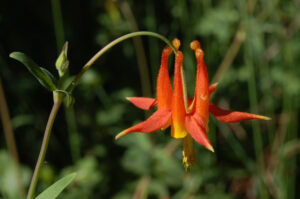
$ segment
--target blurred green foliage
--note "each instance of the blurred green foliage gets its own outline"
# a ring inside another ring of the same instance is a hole
[[[20,198],[21,196],[18,189],[18,182],[15,180],[17,179],[15,169],[13,162],[11,158],[7,152],[1,149],[0,154],[0,176],[1,176],[0,180],[0,184],[1,196],[4,198]],[[28,183],[31,177],[31,172],[29,168],[24,166],[21,169],[22,175],[21,177],[22,183]]]
[[[75,100],[74,106],[68,109],[61,109],[55,122],[44,167],[38,185],[38,193],[68,173],[77,172],[77,177],[59,198],[111,198],[115,199],[140,198],[211,198],[221,199],[234,198],[281,198],[292,199],[300,197],[297,188],[300,184],[299,161],[299,150],[300,68],[299,1],[275,0],[240,0],[228,1],[196,0],[136,1],[130,0],[56,1],[61,4],[61,9],[48,1],[19,1],[14,0],[2,2],[0,9],[0,73],[7,99],[21,162],[24,186],[28,186],[30,175],[29,168],[33,169],[38,155],[45,126],[52,102],[52,95],[41,87],[23,66],[7,56],[13,51],[22,51],[49,71],[55,74],[55,61],[63,45],[62,37],[69,42],[68,55],[70,73],[65,75],[68,82],[98,50],[113,39],[137,29],[157,32],[171,39],[177,37],[181,40],[189,94],[193,94],[196,64],[193,51],[189,49],[189,42],[196,39],[200,40],[203,49],[210,79],[216,80],[216,75],[227,63],[228,69],[218,74],[219,86],[211,102],[230,109],[258,113],[272,117],[272,121],[266,122],[257,121],[226,125],[211,118],[209,137],[217,151],[213,154],[196,143],[197,164],[187,173],[181,164],[182,155],[180,142],[171,139],[169,129],[163,132],[159,131],[152,134],[131,134],[115,142],[114,137],[120,131],[145,118],[145,113],[135,108],[126,101],[125,97],[142,95],[141,78],[138,69],[136,46],[129,40],[110,50],[83,77],[80,83],[73,93]],[[11,199],[19,198],[12,166],[1,127],[0,142],[0,198]],[[155,83],[160,61],[160,53],[164,46],[162,42],[152,38],[143,38],[142,41],[150,74],[152,93],[155,93]],[[173,71],[173,59],[170,63],[170,75]],[[63,26],[53,26],[62,22]]]

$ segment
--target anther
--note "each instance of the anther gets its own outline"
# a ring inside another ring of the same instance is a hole
[[[190,48],[194,50],[199,49],[197,48],[201,48],[200,42],[196,40],[192,41],[190,44]]]
[[[177,49],[175,50],[178,50],[181,44],[179,39],[175,38],[172,42],[173,46]]]

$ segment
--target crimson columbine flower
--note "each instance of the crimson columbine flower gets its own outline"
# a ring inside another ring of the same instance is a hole
[[[162,53],[160,69],[157,80],[156,99],[141,97],[132,97],[126,98],[136,106],[142,109],[147,110],[151,109],[157,106],[157,111],[150,117],[146,120],[119,133],[116,137],[116,139],[133,132],[150,133],[160,129],[164,130],[171,125],[171,136],[175,138],[183,138],[183,165],[187,168],[193,165],[195,161],[195,151],[192,144],[192,139],[205,147],[210,151],[215,152],[207,136],[209,117],[209,112],[220,121],[229,123],[234,122],[238,122],[244,120],[255,120],[260,119],[269,120],[270,118],[264,116],[228,110],[224,110],[212,104],[209,104],[210,93],[216,89],[217,84],[209,85],[209,81],[206,67],[203,59],[204,53],[198,41],[193,41],[191,44],[191,48],[195,51],[195,55],[197,60],[197,68],[195,94],[193,99],[187,99],[183,76],[182,66],[183,56],[182,52],[178,50],[180,46],[180,41],[177,39],[173,39],[173,44],[177,50],[175,60],[174,91],[172,91],[168,70],[168,58],[172,51],[171,47],[165,47]]]

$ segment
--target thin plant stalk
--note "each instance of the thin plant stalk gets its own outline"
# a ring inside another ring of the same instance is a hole
[[[72,91],[84,73],[90,68],[92,64],[94,64],[96,60],[100,57],[107,51],[114,46],[119,43],[130,38],[138,36],[148,36],[155,37],[162,40],[163,41],[172,48],[175,53],[176,53],[176,49],[171,45],[170,41],[166,39],[166,38],[159,34],[147,31],[138,31],[140,32],[135,32],[124,35],[116,39],[108,44],[94,55],[84,66],[81,70],[66,89],[67,92],[72,92]]]
[[[23,185],[21,172],[18,152],[15,139],[13,130],[10,118],[10,116],[5,96],[4,90],[3,88],[1,78],[0,81],[0,113],[3,126],[3,130],[5,137],[9,153],[13,160],[13,164],[15,168],[17,181],[18,185],[18,188],[21,195],[24,195],[25,193],[24,185]]]
[[[150,184],[151,180],[149,176],[144,175],[140,180],[138,183],[138,184],[132,197],[132,199],[140,199],[147,198],[148,194],[147,191],[149,184]]]
[[[27,199],[32,199],[34,196],[35,191],[39,175],[40,171],[44,161],[50,138],[52,127],[58,111],[61,105],[63,99],[62,94],[59,94],[56,92],[53,93],[54,97],[54,103],[48,119],[48,121],[45,129],[44,136],[42,143],[41,149],[39,155],[36,165],[33,175],[30,185],[29,190],[27,195]]]
[[[148,46],[149,51],[148,54],[149,59],[148,59],[150,67],[150,72],[153,77],[155,77],[157,73],[157,68],[159,65],[156,60],[159,60],[160,58],[160,52],[159,47],[158,40],[151,38],[149,38],[147,42]],[[155,11],[155,7],[153,4],[152,0],[147,0],[145,6],[147,9],[145,10],[146,16],[146,17],[151,18],[156,18]],[[154,19],[152,23],[146,23],[146,29],[154,31],[157,31],[157,21],[155,20]],[[156,81],[152,81],[152,86],[154,89],[156,85]]]
[[[63,93],[54,91],[53,93],[54,99],[54,103],[51,111],[49,116],[45,131],[43,140],[38,159],[30,185],[29,190],[27,195],[27,199],[33,199],[40,171],[44,161],[50,138],[51,132],[54,122],[57,113],[61,105],[63,100],[66,95]],[[172,46],[168,39],[159,34],[151,32],[145,31],[138,31],[140,32],[135,32],[127,34],[116,39],[108,44],[95,54],[83,67],[67,88],[65,92],[72,92],[82,76],[101,56],[111,48],[121,42],[127,39],[138,36],[148,36],[155,37],[163,41],[172,48],[176,54],[176,49]]]
[[[231,148],[232,152],[237,158],[244,166],[248,171],[253,171],[254,166],[253,161],[251,161],[244,148],[237,138],[230,132],[229,134],[229,132],[230,130],[228,126],[223,124],[221,124],[219,128],[224,130],[220,131],[226,139],[229,144],[230,142],[229,147]],[[216,119],[214,118],[213,118],[214,120]]]
[[[243,43],[246,37],[244,29],[241,27],[236,31],[234,39],[227,51],[225,56],[220,65],[217,71],[213,77],[211,82],[213,83],[220,82],[232,64]]]
[[[59,49],[63,46],[65,40],[63,24],[61,8],[60,4],[60,0],[51,0],[52,11],[54,27],[56,39],[57,49]],[[58,51],[59,54],[59,50]]]
[[[74,114],[74,109],[71,105],[71,107],[65,108],[64,110],[66,121],[69,140],[70,148],[70,150],[73,162],[76,162],[80,157],[80,151],[79,134],[77,129],[75,113]],[[62,13],[61,9],[60,0],[51,0],[52,10],[53,21],[55,33],[56,42],[57,46],[57,52],[59,56],[59,54],[61,49],[60,49],[64,44],[65,40],[65,36],[64,29]]]
[[[292,95],[289,91],[288,93],[288,88],[289,84],[285,83],[283,92],[283,113],[284,113],[290,118],[287,125],[285,129],[284,129],[286,137],[283,141],[282,145],[286,144],[284,142],[292,141],[293,140],[297,139],[297,114],[297,106],[293,105],[298,101],[292,99]],[[286,177],[286,186],[284,192],[284,197],[289,198],[295,198],[296,171],[295,169],[297,168],[296,161],[296,157],[291,157],[289,158],[289,162],[288,164],[287,162],[285,167],[295,168],[294,171],[294,175],[289,175],[291,176]],[[285,44],[284,46],[283,44],[283,60],[285,64],[286,62],[286,70],[292,73],[293,67],[295,65],[296,65],[293,61],[292,53],[290,48],[289,45]],[[288,82],[287,76],[285,76],[285,81],[283,82]]]
[[[142,92],[143,96],[150,97],[151,95],[151,84],[148,67],[146,56],[144,48],[142,41],[140,37],[134,37],[133,40],[134,45],[137,59],[140,76],[142,88]],[[127,1],[123,1],[120,5],[121,10],[125,17],[129,25],[130,29],[134,32],[139,30],[137,23],[130,7],[130,6]]]
[[[262,198],[268,198],[268,197],[263,181],[264,164],[263,159],[263,146],[261,134],[261,130],[259,125],[257,122],[253,122],[252,125],[253,133],[253,137],[254,147],[257,163],[258,176],[259,180],[260,196]],[[248,41],[245,47],[245,62],[249,70],[248,86],[248,90],[250,102],[250,108],[251,112],[257,112],[257,96],[256,85],[254,68],[253,61],[253,55],[251,45]]]
[[[73,105],[69,107],[64,107],[64,109],[68,133],[70,148],[71,155],[73,162],[75,162],[79,160],[81,152],[80,137],[76,123],[76,118]]]

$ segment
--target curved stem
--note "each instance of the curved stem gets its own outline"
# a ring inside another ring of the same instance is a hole
[[[50,114],[48,120],[44,134],[44,136],[40,152],[33,175],[27,196],[27,199],[33,199],[38,179],[41,168],[44,161],[50,138],[52,127],[58,111],[60,107],[65,96],[58,92],[63,92],[65,95],[65,92],[69,93],[72,91],[82,76],[98,58],[100,58],[104,53],[117,44],[127,39],[138,36],[150,36],[158,38],[163,41],[172,48],[176,55],[176,50],[166,38],[156,33],[145,31],[138,31],[140,32],[135,32],[127,34],[118,38],[111,42],[95,54],[83,67],[64,92],[64,91],[60,90],[54,91],[54,103]]]
[[[136,58],[138,66],[139,72],[142,91],[142,95],[145,97],[150,97],[152,94],[150,75],[149,72],[145,50],[141,37],[134,37],[133,39],[133,43],[136,55]],[[131,31],[134,32],[139,31],[139,28],[134,15],[128,2],[129,1],[121,1],[119,6],[129,26]]]
[[[108,44],[97,53],[85,64],[81,70],[66,89],[67,92],[72,92],[72,91],[84,73],[89,69],[91,65],[107,51],[114,46],[119,43],[127,39],[138,36],[150,36],[155,37],[162,40],[163,41],[168,45],[171,46],[175,54],[176,52],[176,50],[169,41],[168,39],[161,35],[153,32],[145,31],[137,31],[139,32],[135,32],[127,34],[116,39]]]
[[[40,171],[41,168],[44,161],[50,138],[52,127],[57,113],[59,109],[62,102],[63,97],[58,97],[58,98],[54,100],[54,103],[50,114],[48,120],[44,134],[44,136],[40,152],[38,159],[30,185],[30,187],[27,195],[27,199],[32,199],[34,196],[35,191],[39,175]],[[54,95],[56,95],[55,92]]]

